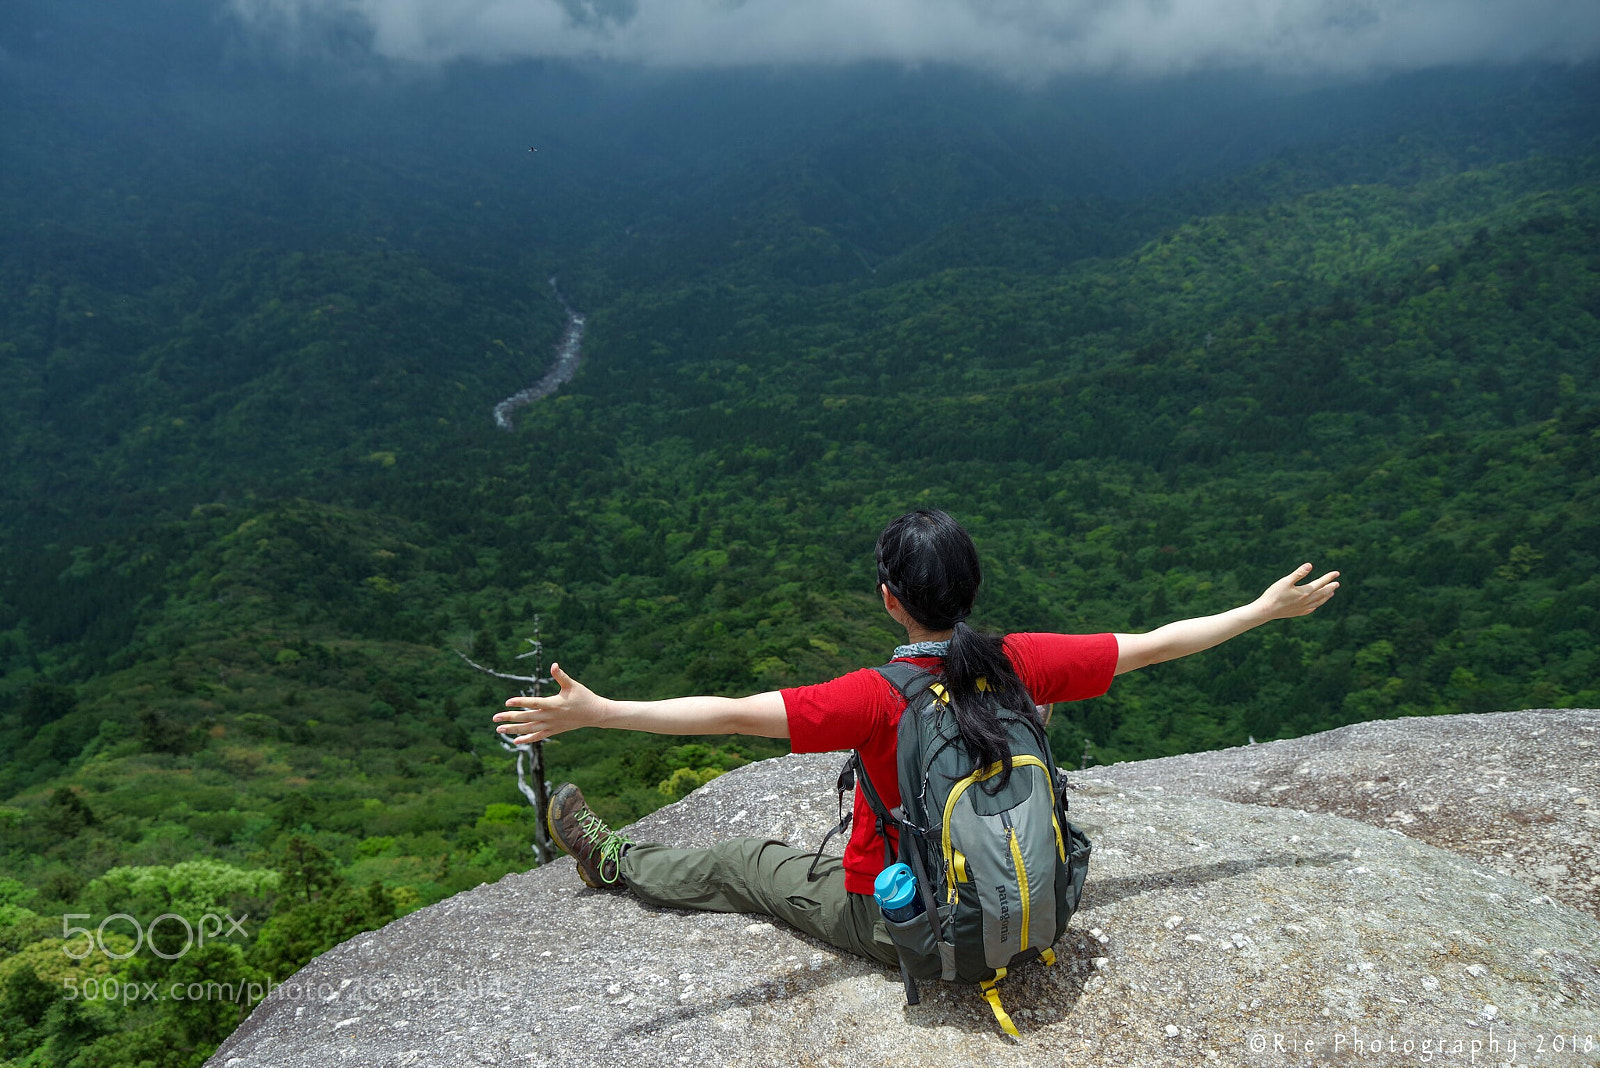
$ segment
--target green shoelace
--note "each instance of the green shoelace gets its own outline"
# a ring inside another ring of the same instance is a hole
[[[610,883],[620,876],[620,861],[623,851],[634,843],[629,839],[607,827],[599,817],[585,807],[575,814],[580,826],[580,834],[596,847],[599,859],[599,871],[602,879]],[[606,878],[608,861],[614,878]]]

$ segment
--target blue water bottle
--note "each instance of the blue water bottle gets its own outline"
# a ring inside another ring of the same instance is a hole
[[[875,881],[874,895],[886,919],[893,922],[905,922],[925,910],[919,894],[915,877],[908,865],[902,862],[889,866],[878,875]]]

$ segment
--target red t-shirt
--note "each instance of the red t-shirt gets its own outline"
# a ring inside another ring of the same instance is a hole
[[[895,687],[876,670],[860,669],[825,683],[783,690],[792,750],[799,753],[859,750],[868,775],[889,810],[900,803],[895,760],[898,722],[907,702]],[[1078,635],[1020,632],[1004,637],[1005,650],[1023,683],[1038,704],[1085,699],[1106,693],[1114,676],[1119,651],[1114,634]],[[871,895],[874,881],[883,868],[883,841],[876,831],[876,820],[861,790],[857,789],[850,838],[844,856],[846,890]],[[935,671],[942,670],[942,658],[902,658],[904,662]]]

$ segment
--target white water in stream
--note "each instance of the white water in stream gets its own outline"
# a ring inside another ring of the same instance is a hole
[[[581,360],[581,345],[586,323],[585,317],[573,309],[557,287],[556,279],[553,275],[548,282],[567,315],[567,323],[563,334],[556,347],[556,361],[537,383],[502,400],[493,408],[493,419],[498,427],[509,432],[514,429],[510,414],[517,408],[550,395],[573,377]]]

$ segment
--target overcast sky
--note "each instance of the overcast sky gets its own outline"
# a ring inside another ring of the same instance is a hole
[[[1298,73],[1385,72],[1452,64],[1537,59],[1576,60],[1600,56],[1600,0],[221,0],[245,24],[299,48],[313,48],[327,34],[360,35],[382,57],[415,61],[584,56],[677,67],[874,60],[953,63],[1035,79],[1061,73],[1177,73],[1202,69],[1260,69]]]

